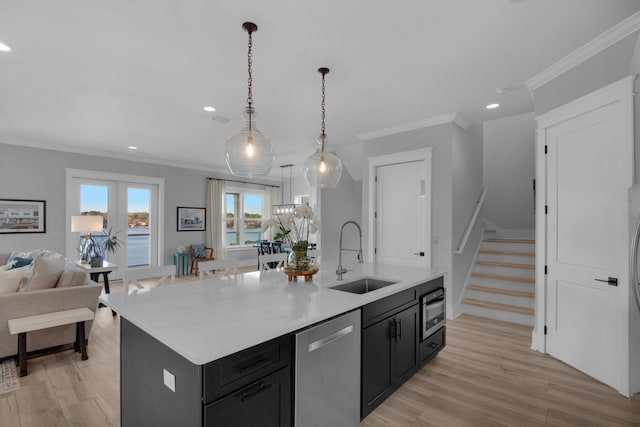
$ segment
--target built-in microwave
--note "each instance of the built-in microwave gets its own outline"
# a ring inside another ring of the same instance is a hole
[[[432,334],[445,325],[446,318],[445,313],[445,288],[438,288],[433,291],[421,297],[422,319],[421,340],[425,340]]]

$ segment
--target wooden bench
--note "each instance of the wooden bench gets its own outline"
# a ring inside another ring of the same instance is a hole
[[[35,331],[69,324],[76,323],[76,337],[74,345],[74,349],[82,355],[81,359],[84,360],[88,359],[86,350],[85,331],[84,322],[94,318],[94,313],[87,307],[74,309],[13,319],[8,320],[9,333],[13,335],[18,334],[18,362],[21,377],[27,375],[27,332]]]

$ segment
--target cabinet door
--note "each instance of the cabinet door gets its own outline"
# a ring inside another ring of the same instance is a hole
[[[290,366],[282,369],[252,383],[225,397],[205,406],[205,426],[210,427],[283,427],[291,425],[291,389]]]
[[[419,342],[418,338],[419,318],[418,304],[397,314],[394,318],[394,322],[395,336],[393,344],[394,349],[392,362],[393,366],[393,375],[398,387],[412,376],[417,370],[419,366]]]
[[[391,368],[392,339],[391,336],[393,319],[389,318],[370,326],[362,331],[362,396],[361,415],[363,419],[370,412],[392,393],[393,389],[393,378]]]

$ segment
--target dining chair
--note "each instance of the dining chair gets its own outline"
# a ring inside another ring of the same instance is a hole
[[[277,268],[284,267],[287,261],[288,257],[288,253],[277,253],[273,254],[267,254],[258,256],[259,266],[259,271],[268,270]]]
[[[149,268],[129,269],[123,273],[123,280],[124,292],[128,293],[130,284],[139,289],[142,289],[146,287],[140,282],[141,279],[145,279],[145,285],[150,285],[154,287],[169,284],[175,284],[175,265],[165,265],[167,266],[153,267]]]
[[[318,249],[311,249],[307,250],[307,255],[312,261],[313,262],[317,261],[321,256],[322,255],[322,251]]]
[[[220,260],[208,261],[200,263],[199,270],[199,279],[202,280],[208,277],[215,277],[215,271],[220,270],[223,272],[221,277],[225,277],[229,275],[233,275],[237,274],[238,262],[236,259],[224,259]]]

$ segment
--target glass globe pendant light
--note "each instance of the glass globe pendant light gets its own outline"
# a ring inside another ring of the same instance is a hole
[[[256,119],[256,113],[253,106],[252,91],[252,33],[257,31],[257,25],[250,22],[245,22],[242,27],[249,33],[248,42],[248,85],[247,106],[244,111],[244,126],[240,132],[231,137],[226,143],[225,154],[226,161],[231,173],[235,176],[249,178],[263,176],[267,175],[271,168],[274,157],[273,149],[270,143],[256,127],[255,123]]]
[[[325,100],[325,76],[330,70],[325,67],[317,69],[322,75],[321,133],[318,139],[318,148],[316,152],[305,161],[304,168],[304,174],[306,182],[310,186],[316,186],[322,189],[335,188],[340,180],[342,172],[342,161],[334,153],[325,151],[327,139],[325,124],[326,109]]]

